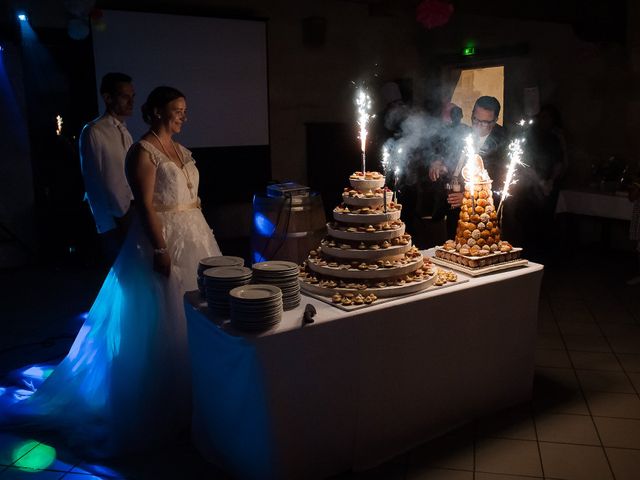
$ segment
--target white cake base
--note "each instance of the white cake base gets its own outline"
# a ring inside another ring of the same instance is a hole
[[[394,297],[421,291],[433,285],[436,281],[437,275],[433,275],[421,281],[415,281],[399,286],[390,286],[381,288],[375,287],[359,290],[334,287],[334,288],[321,287],[317,285],[308,283],[300,280],[300,286],[302,291],[324,296],[331,296],[336,293],[344,293],[348,292],[355,293],[368,294],[372,293],[381,298]]]

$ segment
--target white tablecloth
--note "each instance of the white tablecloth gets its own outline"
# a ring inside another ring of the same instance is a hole
[[[568,213],[624,220],[630,220],[632,212],[632,204],[626,196],[597,192],[593,192],[573,190],[560,190],[556,208],[556,213]]]
[[[368,468],[476,417],[530,398],[533,378],[538,299],[543,267],[534,263],[526,267],[477,278],[461,284],[400,299],[349,313],[304,295],[301,306],[285,314],[279,327],[259,336],[242,335],[223,329],[209,319],[196,291],[185,295],[194,388],[193,440],[201,453],[239,478],[323,478],[346,470]],[[311,303],[318,309],[314,324],[300,328],[305,304]]]

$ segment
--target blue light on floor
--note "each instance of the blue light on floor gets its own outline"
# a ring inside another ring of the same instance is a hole
[[[13,454],[14,466],[24,471],[37,471],[44,470],[50,466],[56,459],[57,454],[56,449],[48,445],[32,440],[28,440],[14,449]]]
[[[28,19],[27,15],[23,13],[19,13],[18,12],[17,17],[20,22],[26,22]]]

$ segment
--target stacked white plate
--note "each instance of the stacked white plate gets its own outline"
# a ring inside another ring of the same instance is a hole
[[[279,323],[281,319],[283,310],[282,293],[279,288],[271,285],[261,284],[251,284],[234,288],[229,292],[231,312],[231,323],[236,329],[254,332],[263,331],[273,327]]]
[[[220,317],[228,318],[230,314],[229,291],[237,287],[249,284],[251,282],[252,272],[249,268],[241,266],[232,266],[230,267],[216,267],[208,269],[203,272],[205,296],[210,312],[214,315]]]
[[[253,273],[253,283],[273,285],[281,289],[283,298],[283,306],[285,311],[295,308],[299,305],[301,300],[300,293],[300,287],[298,279],[299,268],[297,264],[292,262],[275,260],[257,263],[252,265]]]
[[[244,259],[240,257],[230,256],[214,256],[205,258],[199,261],[197,272],[197,281],[198,287],[203,297],[205,293],[204,284],[203,272],[210,268],[237,266],[244,266]]]

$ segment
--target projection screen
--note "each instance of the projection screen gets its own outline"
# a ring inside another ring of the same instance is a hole
[[[135,114],[126,121],[135,141],[148,129],[141,119],[140,108],[150,91],[156,86],[167,85],[176,87],[186,95],[188,108],[188,123],[176,139],[189,148],[269,145],[266,23],[262,20],[244,20],[105,10],[103,19],[105,28],[92,31],[97,90],[102,76],[109,71],[123,72],[133,77],[136,94]],[[103,102],[97,91],[99,104],[102,110]]]

